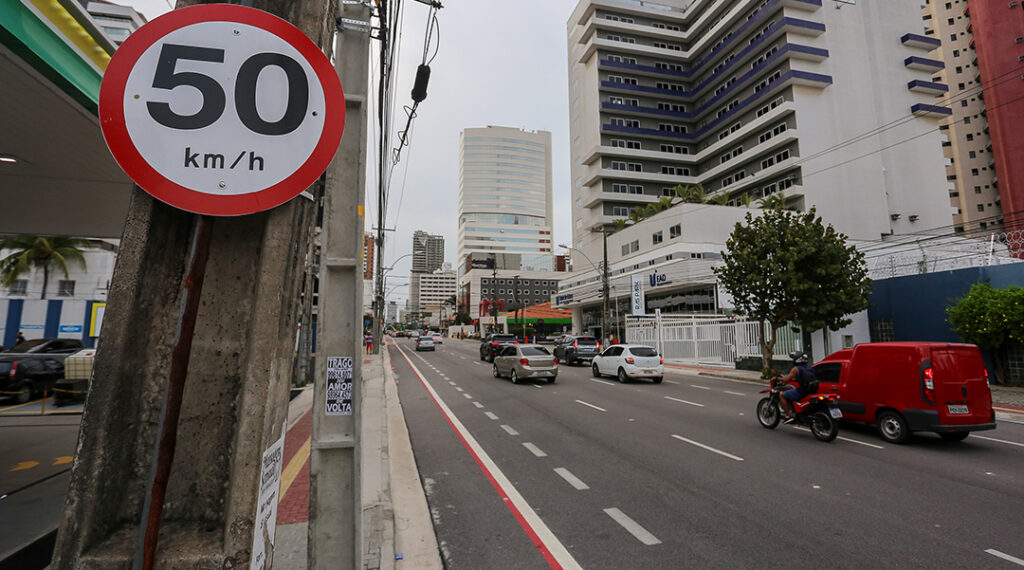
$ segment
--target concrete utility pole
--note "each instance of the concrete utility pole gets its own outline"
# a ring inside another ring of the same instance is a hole
[[[608,334],[608,309],[609,287],[608,255],[607,250],[607,238],[608,234],[607,229],[602,228],[603,248],[602,275],[602,294],[603,300],[601,342],[601,346],[605,347],[605,340]]]
[[[162,569],[248,567],[256,538],[270,546],[264,537],[254,537],[263,452],[283,438],[305,256],[316,211],[314,202],[299,196],[275,209],[251,215],[216,219],[213,229],[210,256],[194,333],[177,432],[178,461],[173,463],[165,498],[155,566]],[[139,532],[143,524],[170,364],[193,228],[198,217],[161,203],[136,187],[133,192],[109,297],[102,347],[96,358],[91,389],[81,423],[78,448],[52,565],[53,569],[128,568],[136,557]],[[329,46],[334,12],[329,0],[257,0],[255,6],[290,21],[321,47]],[[197,3],[183,0],[178,7]]]
[[[370,10],[367,3],[340,2],[341,30],[335,38],[334,62],[346,92],[346,125],[338,152],[328,169],[324,200],[323,245],[320,280],[319,344],[316,361],[311,452],[308,545],[308,569],[362,569],[361,494],[359,451],[360,447],[361,385],[363,316],[362,311],[362,270],[361,255],[363,239],[367,121],[367,102]],[[351,407],[337,407],[346,394],[350,395]],[[379,331],[379,317],[374,328]],[[341,380],[347,372],[348,382]]]

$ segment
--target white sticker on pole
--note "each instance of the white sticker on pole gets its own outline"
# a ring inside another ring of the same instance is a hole
[[[353,411],[352,405],[353,395],[353,357],[328,357],[326,375],[326,415],[352,415]]]
[[[631,278],[631,315],[641,315],[645,314],[644,290],[643,283],[643,275],[633,275]]]
[[[286,427],[286,423],[282,426],[281,437],[266,450],[262,457],[260,471],[260,480],[257,509],[254,524],[253,543],[250,570],[262,570],[272,565],[273,547],[275,541],[277,513],[278,507]]]

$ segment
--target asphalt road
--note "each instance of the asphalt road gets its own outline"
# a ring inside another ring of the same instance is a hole
[[[872,429],[844,425],[839,440],[827,444],[816,441],[809,432],[789,426],[766,431],[754,417],[759,387],[753,384],[670,372],[661,386],[642,381],[626,384],[591,377],[589,368],[562,366],[556,384],[515,384],[491,377],[490,364],[479,361],[476,342],[448,340],[434,352],[415,353],[413,343],[400,338],[390,351],[405,416],[447,568],[659,568],[794,567],[1021,568],[1024,559],[1024,426],[1002,422],[997,430],[975,434],[963,442],[949,443],[929,434],[916,436],[910,445],[896,446],[882,441]]]
[[[0,560],[43,535],[53,530],[59,525],[70,476],[70,471],[76,447],[81,415],[75,414],[47,415],[8,415],[13,410],[28,410],[32,405],[20,406],[0,405],[0,530]]]

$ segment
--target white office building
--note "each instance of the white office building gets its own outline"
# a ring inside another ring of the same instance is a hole
[[[133,8],[105,1],[90,1],[86,6],[86,10],[102,31],[118,47],[128,36],[147,22],[144,16]]]
[[[943,227],[951,231],[952,215],[939,120],[952,112],[936,95],[946,95],[949,87],[932,79],[932,68],[918,64],[940,41],[924,34],[920,2],[838,2],[834,0],[581,0],[567,23],[571,146],[573,247],[594,258],[600,255],[600,231],[617,219],[627,218],[633,208],[653,203],[679,185],[701,184],[708,194],[736,206],[782,192],[788,204],[804,210],[814,205],[825,220],[854,239],[873,240]]]

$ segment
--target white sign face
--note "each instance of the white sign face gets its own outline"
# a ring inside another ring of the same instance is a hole
[[[631,315],[641,315],[645,314],[645,304],[643,280],[643,275],[633,275],[631,278]]]
[[[324,128],[324,95],[312,66],[288,43],[264,29],[232,22],[202,22],[175,30],[145,50],[127,79],[124,106],[126,127],[142,158],[161,175],[182,186],[205,194],[232,195],[257,192],[283,181],[310,157]]]
[[[276,524],[282,468],[284,459],[284,448],[286,424],[282,428],[281,437],[264,452],[260,466],[260,482],[257,509],[254,525],[253,543],[250,570],[260,570],[271,567],[272,563],[276,529]]]
[[[321,51],[299,29],[267,12],[233,5],[213,4],[174,10],[133,32],[110,61],[100,92],[100,116],[104,137],[118,163],[139,186],[160,200],[189,211],[215,215],[236,215],[259,212],[289,200],[310,185],[324,170],[336,152],[344,122],[344,97],[335,71]]]

